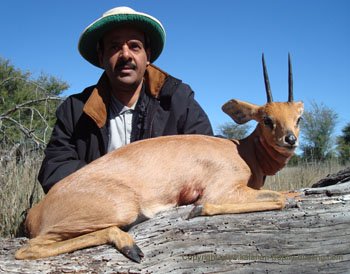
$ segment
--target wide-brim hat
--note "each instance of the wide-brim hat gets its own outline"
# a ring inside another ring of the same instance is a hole
[[[166,34],[164,28],[159,20],[147,14],[136,11],[128,7],[118,7],[107,11],[98,19],[89,25],[82,33],[79,40],[78,47],[79,52],[87,61],[96,66],[100,67],[97,50],[98,43],[105,33],[114,28],[125,25],[134,26],[138,29],[144,32],[148,39],[149,39],[151,52],[150,61],[152,63],[158,58],[162,51],[165,43]]]

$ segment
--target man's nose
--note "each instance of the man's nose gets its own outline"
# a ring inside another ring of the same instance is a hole
[[[121,56],[124,60],[128,60],[130,57],[130,53],[129,48],[127,44],[124,44],[121,49]]]

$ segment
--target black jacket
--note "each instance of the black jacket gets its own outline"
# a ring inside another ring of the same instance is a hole
[[[45,150],[45,155],[38,178],[45,192],[47,192],[57,182],[87,164],[107,153],[109,135],[108,113],[110,97],[110,88],[107,76],[103,74],[97,85],[87,88],[81,93],[70,96],[61,104],[56,113],[57,119],[51,138]],[[150,64],[147,69],[144,83],[140,97],[136,105],[132,125],[131,142],[143,139],[166,135],[187,134],[198,134],[213,135],[212,129],[207,116],[194,98],[194,94],[190,87]]]

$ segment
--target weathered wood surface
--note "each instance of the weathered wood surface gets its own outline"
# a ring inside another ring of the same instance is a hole
[[[146,255],[141,264],[133,263],[120,254],[111,246],[106,245],[87,249],[51,258],[32,261],[18,261],[14,259],[14,252],[26,242],[26,238],[8,239],[0,239],[0,273],[7,273],[234,273],[350,273],[350,181],[338,185],[315,189],[303,189],[303,201],[281,211],[277,211],[195,218],[190,220],[185,220],[192,207],[187,206],[161,213],[153,219],[134,227],[130,232]]]
[[[319,187],[323,187],[332,185],[336,184],[340,184],[344,182],[350,181],[350,167],[348,167],[344,169],[339,171],[339,172],[332,174],[330,174],[324,178],[312,185],[313,188]]]

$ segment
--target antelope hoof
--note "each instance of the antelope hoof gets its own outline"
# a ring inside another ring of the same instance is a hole
[[[132,246],[128,246],[124,247],[121,249],[121,253],[128,258],[135,262],[140,263],[142,258],[144,257],[144,255],[140,248],[135,244]]]
[[[187,218],[186,219],[188,220],[202,215],[203,207],[203,205],[198,205],[196,206],[195,206],[189,214]]]

